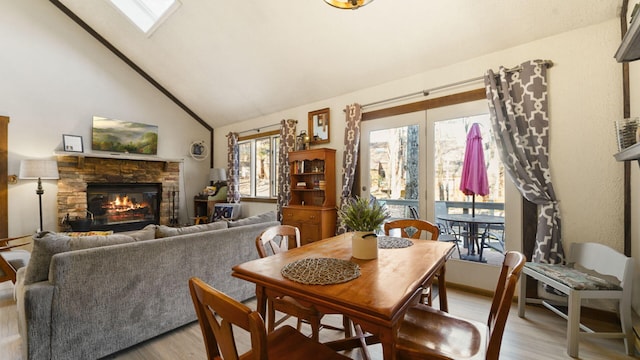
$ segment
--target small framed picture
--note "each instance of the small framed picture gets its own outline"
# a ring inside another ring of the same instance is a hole
[[[81,136],[71,135],[65,135],[67,134],[63,135],[63,145],[64,151],[69,152],[77,152],[82,153],[83,151],[83,141]]]

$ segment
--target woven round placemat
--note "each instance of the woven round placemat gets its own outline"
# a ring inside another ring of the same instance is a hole
[[[378,248],[382,249],[405,248],[413,245],[413,242],[407,239],[403,238],[384,236],[378,236]]]
[[[360,269],[359,265],[345,260],[330,258],[306,258],[289,263],[282,268],[281,273],[287,279],[305,284],[314,285],[323,285],[343,283],[354,279],[360,276]]]

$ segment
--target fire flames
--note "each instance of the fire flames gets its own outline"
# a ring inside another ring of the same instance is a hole
[[[130,200],[128,196],[117,196],[115,200],[109,203],[109,208],[117,212],[123,212],[142,208],[146,207],[145,205],[134,203]]]
[[[128,196],[124,195],[118,195],[114,200],[107,203],[103,207],[106,211],[106,216],[108,220],[108,223],[115,222],[127,221],[144,219],[149,214],[149,205],[145,203],[139,203],[135,201],[135,197],[133,200]]]

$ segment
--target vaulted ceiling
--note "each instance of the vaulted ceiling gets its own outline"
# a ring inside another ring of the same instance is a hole
[[[618,17],[622,1],[582,0],[481,0],[432,1],[424,0],[377,0],[358,10],[341,10],[330,7],[320,0],[278,1],[181,0],[181,6],[148,38],[106,0],[58,0],[113,45],[213,128],[317,101],[401,78],[535,40]]]

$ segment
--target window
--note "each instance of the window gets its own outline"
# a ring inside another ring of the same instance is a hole
[[[115,6],[141,30],[146,34],[150,34],[170,15],[181,5],[177,0],[108,0]]]
[[[239,190],[242,197],[269,198],[275,198],[277,194],[278,182],[277,169],[279,168],[278,159],[278,152],[280,140],[279,131],[274,131],[267,134],[263,134],[259,137],[253,136],[239,139]]]

